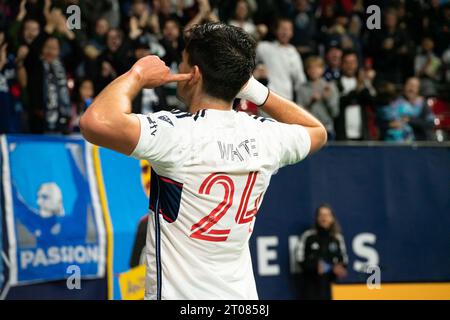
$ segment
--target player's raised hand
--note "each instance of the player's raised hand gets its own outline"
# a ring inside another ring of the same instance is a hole
[[[160,58],[156,56],[147,56],[137,61],[132,68],[132,72],[134,72],[138,75],[140,84],[144,88],[153,88],[161,86],[168,83],[175,82],[188,81],[192,79],[192,74],[172,74],[170,70]]]

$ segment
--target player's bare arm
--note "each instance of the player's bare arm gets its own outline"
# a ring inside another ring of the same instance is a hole
[[[238,97],[246,99],[261,107],[263,111],[270,115],[271,117],[280,122],[288,124],[294,124],[303,126],[309,133],[311,140],[310,154],[316,152],[322,148],[327,143],[327,131],[321,122],[303,108],[291,101],[286,99],[271,91],[255,79],[251,77],[239,94]]]
[[[273,92],[270,92],[266,102],[262,107],[262,110],[278,121],[288,124],[294,124],[301,125],[306,128],[311,138],[311,145],[310,154],[318,151],[327,143],[327,131],[321,122],[303,108],[292,102],[280,96]]]
[[[82,134],[86,140],[96,145],[111,149],[127,155],[130,155],[138,143],[140,135],[140,123],[137,117],[131,114],[133,98],[144,88],[155,88],[171,82],[187,81],[191,79],[192,74],[171,74],[169,68],[156,56],[148,56],[141,59],[127,72],[108,85],[98,96],[80,119],[80,126]]]

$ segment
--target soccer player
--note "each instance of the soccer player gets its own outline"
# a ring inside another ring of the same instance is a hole
[[[255,66],[255,42],[241,29],[218,23],[211,23],[192,27],[186,34],[186,46],[178,74],[171,74],[169,69],[158,57],[148,56],[140,60],[126,73],[118,78],[102,91],[82,117],[80,122],[82,133],[89,142],[150,162],[152,169],[150,204],[151,213],[148,224],[146,247],[146,299],[258,299],[248,242],[253,230],[256,215],[273,174],[281,167],[299,162],[309,154],[318,150],[327,142],[327,132],[320,122],[299,106],[271,92],[251,76]],[[170,82],[178,82],[178,96],[189,108],[190,113],[177,111],[141,115],[131,114],[132,99],[142,88],[154,88]],[[276,121],[232,111],[232,102],[237,97],[248,100],[259,106]]]

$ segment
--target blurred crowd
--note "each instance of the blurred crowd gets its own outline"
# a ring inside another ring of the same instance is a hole
[[[184,30],[195,24],[219,21],[243,28],[257,40],[257,66],[254,76],[280,95],[298,102],[316,116],[326,126],[330,140],[379,140],[392,141],[439,140],[436,129],[439,120],[433,109],[433,103],[449,101],[450,83],[450,2],[445,0],[371,1],[355,0],[75,0],[0,0],[0,133],[46,133],[67,134],[78,132],[78,119],[100,91],[118,76],[125,72],[140,58],[150,54],[158,55],[175,73],[181,60]],[[176,108],[187,108],[177,99],[175,84],[159,88],[142,90],[133,103],[133,113],[145,113]],[[381,29],[369,30],[366,25],[368,16],[365,9],[374,3],[381,8]],[[235,107],[249,113],[260,113],[250,102],[237,101]],[[80,8],[80,26],[70,16],[75,12],[66,9],[75,4]]]

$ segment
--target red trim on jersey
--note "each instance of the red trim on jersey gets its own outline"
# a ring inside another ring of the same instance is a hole
[[[168,183],[171,184],[175,185],[179,187],[183,187],[183,184],[175,181],[169,178],[164,177],[160,176],[158,177],[163,181]]]
[[[160,214],[164,217],[164,219],[171,223],[172,223],[175,221],[173,220],[165,214],[164,214],[162,210],[160,208],[159,212],[160,210]]]

